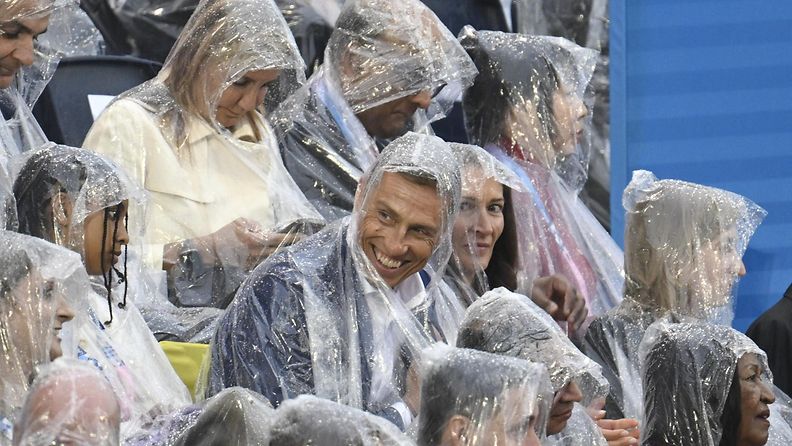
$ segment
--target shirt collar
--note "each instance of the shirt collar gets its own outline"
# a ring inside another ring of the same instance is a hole
[[[188,144],[194,144],[204,139],[219,134],[215,128],[202,118],[194,118],[189,121]],[[257,136],[254,127],[250,121],[258,119],[257,113],[253,113],[240,120],[240,123],[229,130],[234,138],[247,142],[258,142],[262,135]]]

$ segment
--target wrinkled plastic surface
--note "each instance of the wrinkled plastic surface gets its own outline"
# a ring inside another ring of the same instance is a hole
[[[113,390],[96,368],[85,362],[73,359],[61,358],[44,367],[37,375],[27,396],[21,415],[14,428],[14,445],[43,446],[54,444],[77,444],[89,446],[111,446],[119,444],[121,409]]]
[[[572,417],[561,432],[548,438],[549,444],[580,445],[604,445],[604,438],[584,408],[605,397],[608,390],[608,383],[602,375],[600,366],[585,356],[569,339],[547,313],[525,296],[511,292],[504,288],[497,288],[486,293],[469,307],[459,329],[458,346],[478,349],[493,353],[520,358],[545,365],[548,370],[553,392],[559,393],[571,382],[578,386],[582,394],[580,404],[574,403]]]
[[[526,444],[533,439],[536,445],[545,437],[546,423],[553,397],[547,370],[543,365],[516,358],[508,357],[475,350],[452,347],[438,343],[424,351],[422,362],[421,406],[417,444],[422,445],[444,444],[453,433],[452,420],[460,420],[464,425],[464,435],[457,439],[461,444],[474,445],[497,444]]]
[[[583,404],[587,405],[593,400],[606,394],[609,385],[602,375],[600,366],[588,358],[573,344],[555,321],[543,310],[525,296],[511,292],[504,288],[498,288],[486,293],[469,307],[461,326],[457,346],[464,347],[470,345],[480,345],[482,350],[521,358],[546,365],[548,369],[554,392],[560,390],[570,382],[574,381],[580,387],[583,394]]]
[[[507,165],[521,178],[525,192],[512,194],[511,199],[515,210],[516,232],[520,250],[518,289],[527,293],[534,278],[559,273],[568,278],[585,298],[591,315],[600,315],[621,302],[623,280],[622,253],[613,240],[580,201],[578,195],[587,178],[590,143],[591,101],[587,91],[596,60],[596,52],[560,38],[478,31],[466,26],[460,34],[460,41],[474,60],[480,72],[473,86],[464,93],[463,104],[469,141],[483,147]]]
[[[121,95],[97,120],[83,144],[117,162],[150,197],[146,210],[132,205],[129,219],[146,224],[141,259],[155,283],[167,288],[170,301],[180,307],[226,307],[244,278],[258,263],[280,247],[291,243],[324,223],[290,178],[282,163],[274,136],[263,114],[267,103],[279,100],[300,83],[304,66],[289,30],[274,3],[249,0],[221,0],[200,3],[157,77]],[[151,313],[156,331],[165,333],[164,339],[199,341],[218,314],[185,310],[181,315],[162,301],[162,314]],[[263,74],[278,76],[264,87],[251,77]],[[255,111],[237,114],[252,102],[258,106]],[[228,104],[223,96],[237,100]]]
[[[272,422],[270,445],[294,446],[312,444],[329,444],[371,446],[405,446],[414,444],[410,439],[400,432],[398,428],[384,419],[345,405],[308,395],[304,395],[292,400],[285,401],[275,412]]]
[[[30,387],[30,378],[37,366],[49,363],[51,358],[59,357],[73,342],[71,325],[67,322],[75,315],[77,303],[73,297],[89,289],[88,280],[78,255],[40,239],[8,231],[0,231],[0,269],[3,273],[0,283],[0,417],[1,421],[0,444],[11,439],[9,428],[15,420]]]
[[[674,321],[693,319],[730,325],[734,311],[736,286],[742,265],[741,260],[751,237],[766,214],[763,209],[746,198],[724,190],[676,180],[659,180],[649,171],[636,171],[624,194],[623,202],[626,212],[625,247],[625,299],[619,307],[593,321],[585,337],[586,352],[602,365],[611,387],[607,410],[614,416],[623,415],[640,418],[642,409],[637,351],[646,328],[656,320],[664,317]]]
[[[365,179],[353,215],[274,255],[250,276],[223,317],[212,345],[212,361],[208,393],[213,394],[225,387],[238,385],[260,392],[276,405],[286,399],[309,393],[379,414],[397,416],[394,411],[405,410],[406,376],[411,364],[418,364],[421,350],[432,338],[454,339],[458,322],[464,310],[456,296],[446,290],[441,279],[451,252],[451,227],[459,204],[460,176],[455,157],[445,142],[432,136],[410,133],[393,141],[384,151]],[[371,242],[386,250],[379,241],[367,237],[370,226],[395,243],[429,244],[433,248],[421,259],[405,253],[401,280],[386,282],[369,256]],[[400,228],[400,219],[408,218],[404,205],[411,210],[429,208],[425,229],[393,234],[391,227]],[[416,196],[394,201],[394,184],[412,185],[404,175],[418,176],[430,181],[424,186],[413,185]],[[411,417],[405,411],[400,418],[409,422]],[[387,203],[397,203],[395,209],[388,209]],[[417,273],[425,261],[422,274]]]
[[[77,344],[67,353],[96,365],[111,384],[119,399],[123,410],[122,436],[126,437],[158,414],[167,413],[190,402],[189,395],[151,333],[135,303],[147,288],[142,272],[126,244],[140,238],[140,224],[128,225],[123,209],[130,204],[145,205],[142,193],[115,164],[90,151],[49,143],[23,158],[14,188],[20,220],[19,231],[53,242],[80,254],[89,273],[95,274],[93,290],[87,290],[79,296],[83,306],[75,321]]]
[[[513,242],[504,227],[508,224],[513,224],[513,217],[505,215],[511,211],[506,200],[511,190],[523,191],[519,178],[506,166],[480,147],[466,144],[450,143],[460,164],[462,179],[462,195],[459,214],[455,221],[452,239],[454,251],[445,279],[457,293],[469,303],[485,292],[492,288],[492,284],[499,281],[501,277],[488,277],[502,270],[512,270],[513,266],[508,264],[507,245]],[[480,245],[492,249],[489,253],[478,250]]]
[[[375,137],[387,139],[402,135],[406,130],[427,131],[429,122],[443,118],[463,89],[470,85],[476,72],[469,58],[451,34],[430,10],[418,0],[411,0],[395,3],[383,0],[356,0],[345,3],[325,51],[324,63],[305,85],[277,109],[272,119],[280,140],[286,166],[297,183],[321,213],[331,220],[349,214],[352,208],[355,190],[361,175],[372,166],[379,151]],[[363,113],[378,113],[393,106],[397,108],[373,120],[379,122],[399,122],[386,129],[366,128],[358,117]]]
[[[50,21],[58,23],[71,14],[78,7],[75,0],[8,0],[0,3],[0,46],[3,56],[0,60],[6,71],[12,71],[11,77],[4,76],[0,81],[0,113],[4,119],[0,120],[0,165],[7,175],[7,165],[10,158],[24,151],[37,148],[47,140],[32,113],[32,107],[53,75],[59,60],[69,49],[79,44],[79,37],[66,28],[54,39],[48,39],[41,34],[41,41],[34,41],[34,35],[20,27],[24,26],[37,33],[46,30]]]
[[[171,414],[159,418],[145,428],[145,431],[127,440],[124,444],[128,446],[181,446],[204,445],[269,445],[271,423],[274,416],[274,411],[268,401],[258,394],[243,388],[234,387],[226,389],[213,397],[198,404],[189,406]]]
[[[640,355],[643,360],[642,371],[645,413],[641,440],[644,445],[663,444],[675,446],[689,445],[718,446],[726,428],[721,418],[727,406],[727,401],[738,361],[744,354],[755,354],[763,371],[750,384],[772,387],[772,375],[768,368],[765,354],[746,336],[730,327],[701,323],[685,323],[673,324],[659,322],[648,329],[640,348]]]

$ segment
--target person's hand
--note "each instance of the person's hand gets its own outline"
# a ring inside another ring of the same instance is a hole
[[[609,446],[623,446],[638,445],[640,436],[639,424],[637,420],[628,418],[615,420],[601,418],[595,420]],[[604,418],[604,412],[601,412],[603,416]]]
[[[532,301],[542,308],[557,321],[566,322],[572,326],[575,330],[579,329],[585,320],[588,314],[585,299],[577,293],[577,290],[571,285],[567,279],[560,275],[554,275],[538,278],[534,281],[531,296]]]

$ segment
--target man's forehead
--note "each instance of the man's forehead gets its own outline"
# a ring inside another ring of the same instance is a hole
[[[0,17],[6,18],[2,23],[13,22],[17,22],[23,25],[29,21],[34,21],[48,17],[51,12],[54,5],[54,1],[46,0],[12,0],[10,4],[0,5]]]

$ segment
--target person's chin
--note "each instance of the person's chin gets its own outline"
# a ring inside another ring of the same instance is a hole
[[[52,342],[49,353],[50,355],[50,360],[52,361],[62,356],[63,354],[61,343],[61,339],[56,336],[53,336]]]

